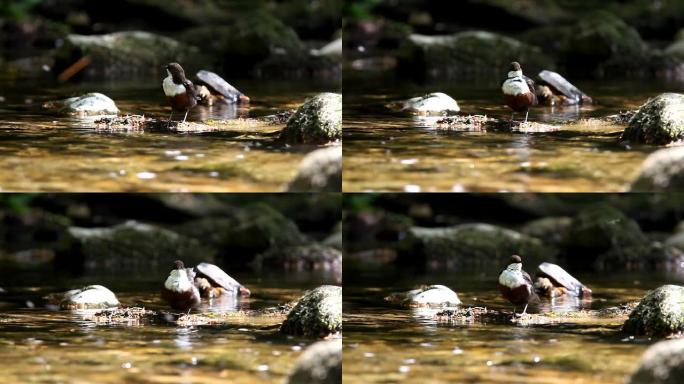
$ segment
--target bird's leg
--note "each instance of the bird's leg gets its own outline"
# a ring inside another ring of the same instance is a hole
[[[171,113],[167,122],[167,128],[170,125],[171,119],[173,115],[173,108],[171,112]]]
[[[186,113],[182,122],[185,123],[189,110],[190,109],[186,110]]]
[[[528,304],[526,304],[522,313],[521,316],[524,316],[526,314],[526,310],[528,306]]]
[[[526,113],[525,120],[524,122],[527,123],[529,112],[529,108]]]
[[[514,113],[515,112],[512,112],[509,125],[509,128],[512,128]]]

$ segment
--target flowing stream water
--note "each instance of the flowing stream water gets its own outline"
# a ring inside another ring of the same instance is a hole
[[[431,120],[394,113],[384,106],[388,103],[432,92],[445,92],[458,101],[462,114],[482,114],[508,120],[511,112],[504,104],[500,90],[500,81],[471,80],[415,83],[390,77],[360,74],[349,71],[344,74],[344,164],[343,185],[344,191],[436,191],[589,192],[626,191],[647,155],[660,148],[653,146],[631,146],[620,144],[618,139],[625,126],[616,124],[595,124],[585,119],[605,116],[637,108],[649,98],[664,92],[684,92],[684,83],[647,80],[623,81],[595,81],[575,82],[577,86],[594,99],[595,104],[579,107],[560,107],[537,106],[530,111],[530,121],[562,125],[558,131],[531,133],[450,131],[433,127]],[[524,118],[523,114],[517,114],[516,121]]]
[[[282,190],[293,177],[302,158],[316,146],[306,145],[287,146],[276,141],[277,133],[284,125],[268,126],[250,131],[230,131],[201,133],[141,132],[114,132],[96,129],[88,119],[59,116],[41,106],[47,102],[90,92],[101,92],[112,98],[123,114],[139,114],[168,120],[170,111],[161,88],[161,78],[134,82],[90,82],[62,85],[36,80],[0,79],[0,157],[0,191],[107,191],[111,192],[130,191],[258,192]],[[339,92],[339,84],[330,81],[241,79],[231,82],[252,99],[248,109],[216,104],[212,107],[198,106],[187,115],[190,121],[262,116],[296,108],[309,97],[323,91]],[[174,120],[182,119],[182,114],[176,113]]]
[[[421,284],[444,284],[456,291],[465,306],[481,306],[493,309],[510,311],[513,307],[499,295],[495,276],[488,271],[438,272],[428,274],[394,271],[346,271],[344,289],[344,353],[343,372],[345,383],[443,383],[447,382],[508,383],[621,383],[635,369],[643,352],[654,341],[641,337],[632,338],[620,331],[621,323],[606,318],[584,323],[568,323],[528,326],[500,323],[475,322],[468,324],[438,322],[431,315],[434,311],[404,309],[384,302],[383,298],[394,291],[405,291]],[[574,275],[594,290],[590,309],[601,309],[640,299],[649,290],[667,283],[682,283],[684,277],[654,273],[625,274],[612,273],[608,274]],[[538,308],[531,308],[531,312],[550,309],[552,304],[547,300]]]

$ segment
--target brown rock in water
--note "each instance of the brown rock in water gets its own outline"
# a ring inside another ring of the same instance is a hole
[[[552,71],[544,70],[539,73],[539,77],[541,78],[543,83],[536,88],[538,98],[542,104],[549,105],[566,105],[591,104],[592,100],[591,98],[572,84],[559,74]]]
[[[539,265],[537,272],[538,277],[537,282],[541,279],[542,281],[539,286],[542,291],[546,293],[551,297],[557,297],[553,295],[561,295],[566,294],[577,297],[590,297],[592,292],[592,291],[558,265],[551,263],[545,262]]]

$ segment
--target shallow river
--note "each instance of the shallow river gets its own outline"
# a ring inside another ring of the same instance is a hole
[[[635,368],[641,355],[651,342],[645,339],[632,339],[618,331],[622,324],[603,319],[581,324],[557,324],[538,326],[475,323],[470,325],[436,322],[426,312],[398,308],[384,303],[383,298],[391,292],[404,291],[425,283],[446,285],[455,290],[465,305],[511,311],[512,307],[499,296],[495,276],[476,272],[426,275],[383,271],[379,273],[346,271],[344,288],[344,353],[343,372],[345,383],[453,383],[457,382],[498,383],[621,383]],[[579,279],[593,289],[594,295],[589,307],[596,310],[640,299],[646,291],[664,284],[684,281],[684,276],[659,276],[655,274],[612,274],[608,276],[575,274]],[[541,304],[548,309],[552,305],[548,301]],[[352,282],[346,276],[353,276]]]
[[[57,116],[41,107],[45,102],[90,92],[101,92],[112,98],[123,114],[144,114],[155,118],[168,119],[170,110],[161,88],[161,79],[133,82],[84,83],[60,86],[47,82],[0,79],[0,127],[0,191],[198,191],[280,191],[295,174],[300,161],[314,146],[288,146],[276,143],[274,133],[283,126],[271,126],[265,131],[200,133],[189,134],[138,132],[108,132],[95,129],[87,120]],[[249,108],[237,109],[216,104],[212,107],[198,106],[187,116],[190,121],[262,116],[297,108],[306,98],[323,91],[339,92],[339,84],[306,80],[257,80],[243,79],[230,82],[252,99]],[[178,112],[174,118],[180,120],[183,116]]]
[[[103,284],[114,291],[124,306],[143,306],[149,309],[166,309],[159,296],[159,288],[166,275],[150,273],[145,276],[71,278],[60,273],[40,273],[13,271],[2,282],[2,287],[6,292],[0,294],[0,358],[3,362],[0,374],[4,382],[105,383],[281,383],[293,368],[297,358],[313,340],[283,336],[278,333],[279,319],[243,320],[220,326],[176,326],[165,324],[125,325],[97,325],[84,319],[81,315],[67,311],[50,310],[39,304],[40,298],[45,294],[94,283]],[[298,298],[305,290],[334,281],[323,275],[307,273],[254,276],[247,272],[232,275],[252,290],[252,296],[238,304],[241,309],[256,309],[275,306]],[[3,274],[10,272],[3,268]]]
[[[460,132],[440,130],[420,119],[393,113],[383,106],[387,103],[436,91],[445,92],[457,100],[463,114],[481,114],[504,119],[510,118],[510,111],[503,103],[499,88],[501,82],[455,82],[418,84],[392,78],[363,76],[345,71],[344,92],[344,162],[343,187],[345,191],[534,191],[538,192],[583,191],[597,192],[626,190],[646,156],[658,148],[650,146],[629,147],[618,143],[618,138],[625,126],[603,124],[599,126],[588,124],[579,119],[604,116],[636,108],[649,98],[665,91],[683,92],[684,83],[644,80],[613,82],[604,81],[576,82],[578,87],[594,98],[595,104],[590,106],[558,108],[539,106],[530,111],[530,121],[564,124],[559,131],[543,133]],[[516,121],[524,118],[523,114],[516,114]]]

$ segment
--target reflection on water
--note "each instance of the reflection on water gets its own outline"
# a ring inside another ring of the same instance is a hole
[[[167,324],[154,323],[141,325],[99,325],[83,319],[83,313],[47,309],[39,304],[42,296],[55,291],[84,285],[96,281],[112,289],[124,306],[143,306],[149,309],[167,309],[159,294],[164,277],[163,271],[155,277],[94,276],[74,278],[58,273],[46,273],[2,270],[9,278],[1,282],[4,292],[0,291],[0,358],[3,362],[0,374],[4,382],[120,383],[125,382],[167,383],[220,383],[282,383],[292,369],[296,360],[313,340],[282,336],[277,332],[280,319],[263,317],[254,320],[246,319],[223,325],[179,327]],[[255,276],[247,276],[243,273],[236,276],[252,291],[252,296],[243,300],[218,300],[204,304],[199,310],[219,311],[225,309],[258,309],[275,306],[296,299],[306,290],[321,284],[332,283],[331,277],[315,273],[295,273]],[[28,309],[24,304],[27,297],[36,302],[36,308]]]
[[[583,119],[605,116],[627,110],[635,109],[649,98],[665,91],[684,92],[684,83],[651,81],[593,82],[578,82],[576,86],[592,96],[596,103],[588,106],[555,107],[537,106],[530,111],[530,121],[563,124],[560,131],[540,133],[470,132],[445,131],[430,125],[436,118],[413,118],[388,111],[384,106],[389,102],[435,91],[445,92],[457,100],[463,114],[481,114],[503,119],[510,119],[510,110],[504,105],[499,89],[500,81],[481,82],[471,79],[443,83],[414,84],[403,80],[361,77],[353,73],[345,73],[344,146],[344,191],[513,191],[517,192],[530,191],[546,192],[555,191],[621,191],[626,190],[646,156],[658,148],[649,146],[627,147],[618,143],[618,138],[625,126],[610,124],[595,125]],[[516,120],[524,119],[523,114],[516,114]]]
[[[168,120],[170,111],[161,88],[161,80],[131,83],[113,82],[60,86],[25,80],[18,82],[0,79],[0,94],[5,98],[0,107],[0,190],[97,191],[280,191],[296,173],[297,166],[306,153],[314,148],[310,146],[286,146],[275,142],[274,133],[282,126],[270,126],[266,131],[226,132],[183,134],[152,132],[118,132],[98,131],[86,120],[52,115],[41,107],[44,102],[95,91],[104,93],[112,98],[123,113],[144,115]],[[308,97],[322,91],[339,91],[337,84],[299,81],[241,80],[234,83],[253,100],[248,108],[217,103],[212,106],[199,106],[191,110],[187,118],[192,121],[262,116],[296,108]],[[179,120],[184,116],[177,112],[172,119]]]
[[[470,324],[437,322],[432,316],[434,310],[402,309],[384,302],[382,298],[391,292],[406,290],[425,283],[444,284],[455,290],[466,306],[478,306],[508,311],[513,307],[499,295],[495,275],[468,272],[421,274],[355,272],[346,274],[352,278],[344,283],[344,323],[345,331],[343,372],[345,383],[384,383],[391,382],[414,383],[478,382],[496,383],[620,383],[635,369],[640,356],[652,341],[630,337],[619,332],[621,324],[609,319],[597,319],[588,323],[575,324],[565,323],[536,326],[527,326],[477,322]],[[576,276],[594,290],[592,301],[545,301],[532,311],[560,310],[574,308],[600,309],[639,299],[648,290],[664,284],[684,281],[682,276],[650,274],[609,274]]]

